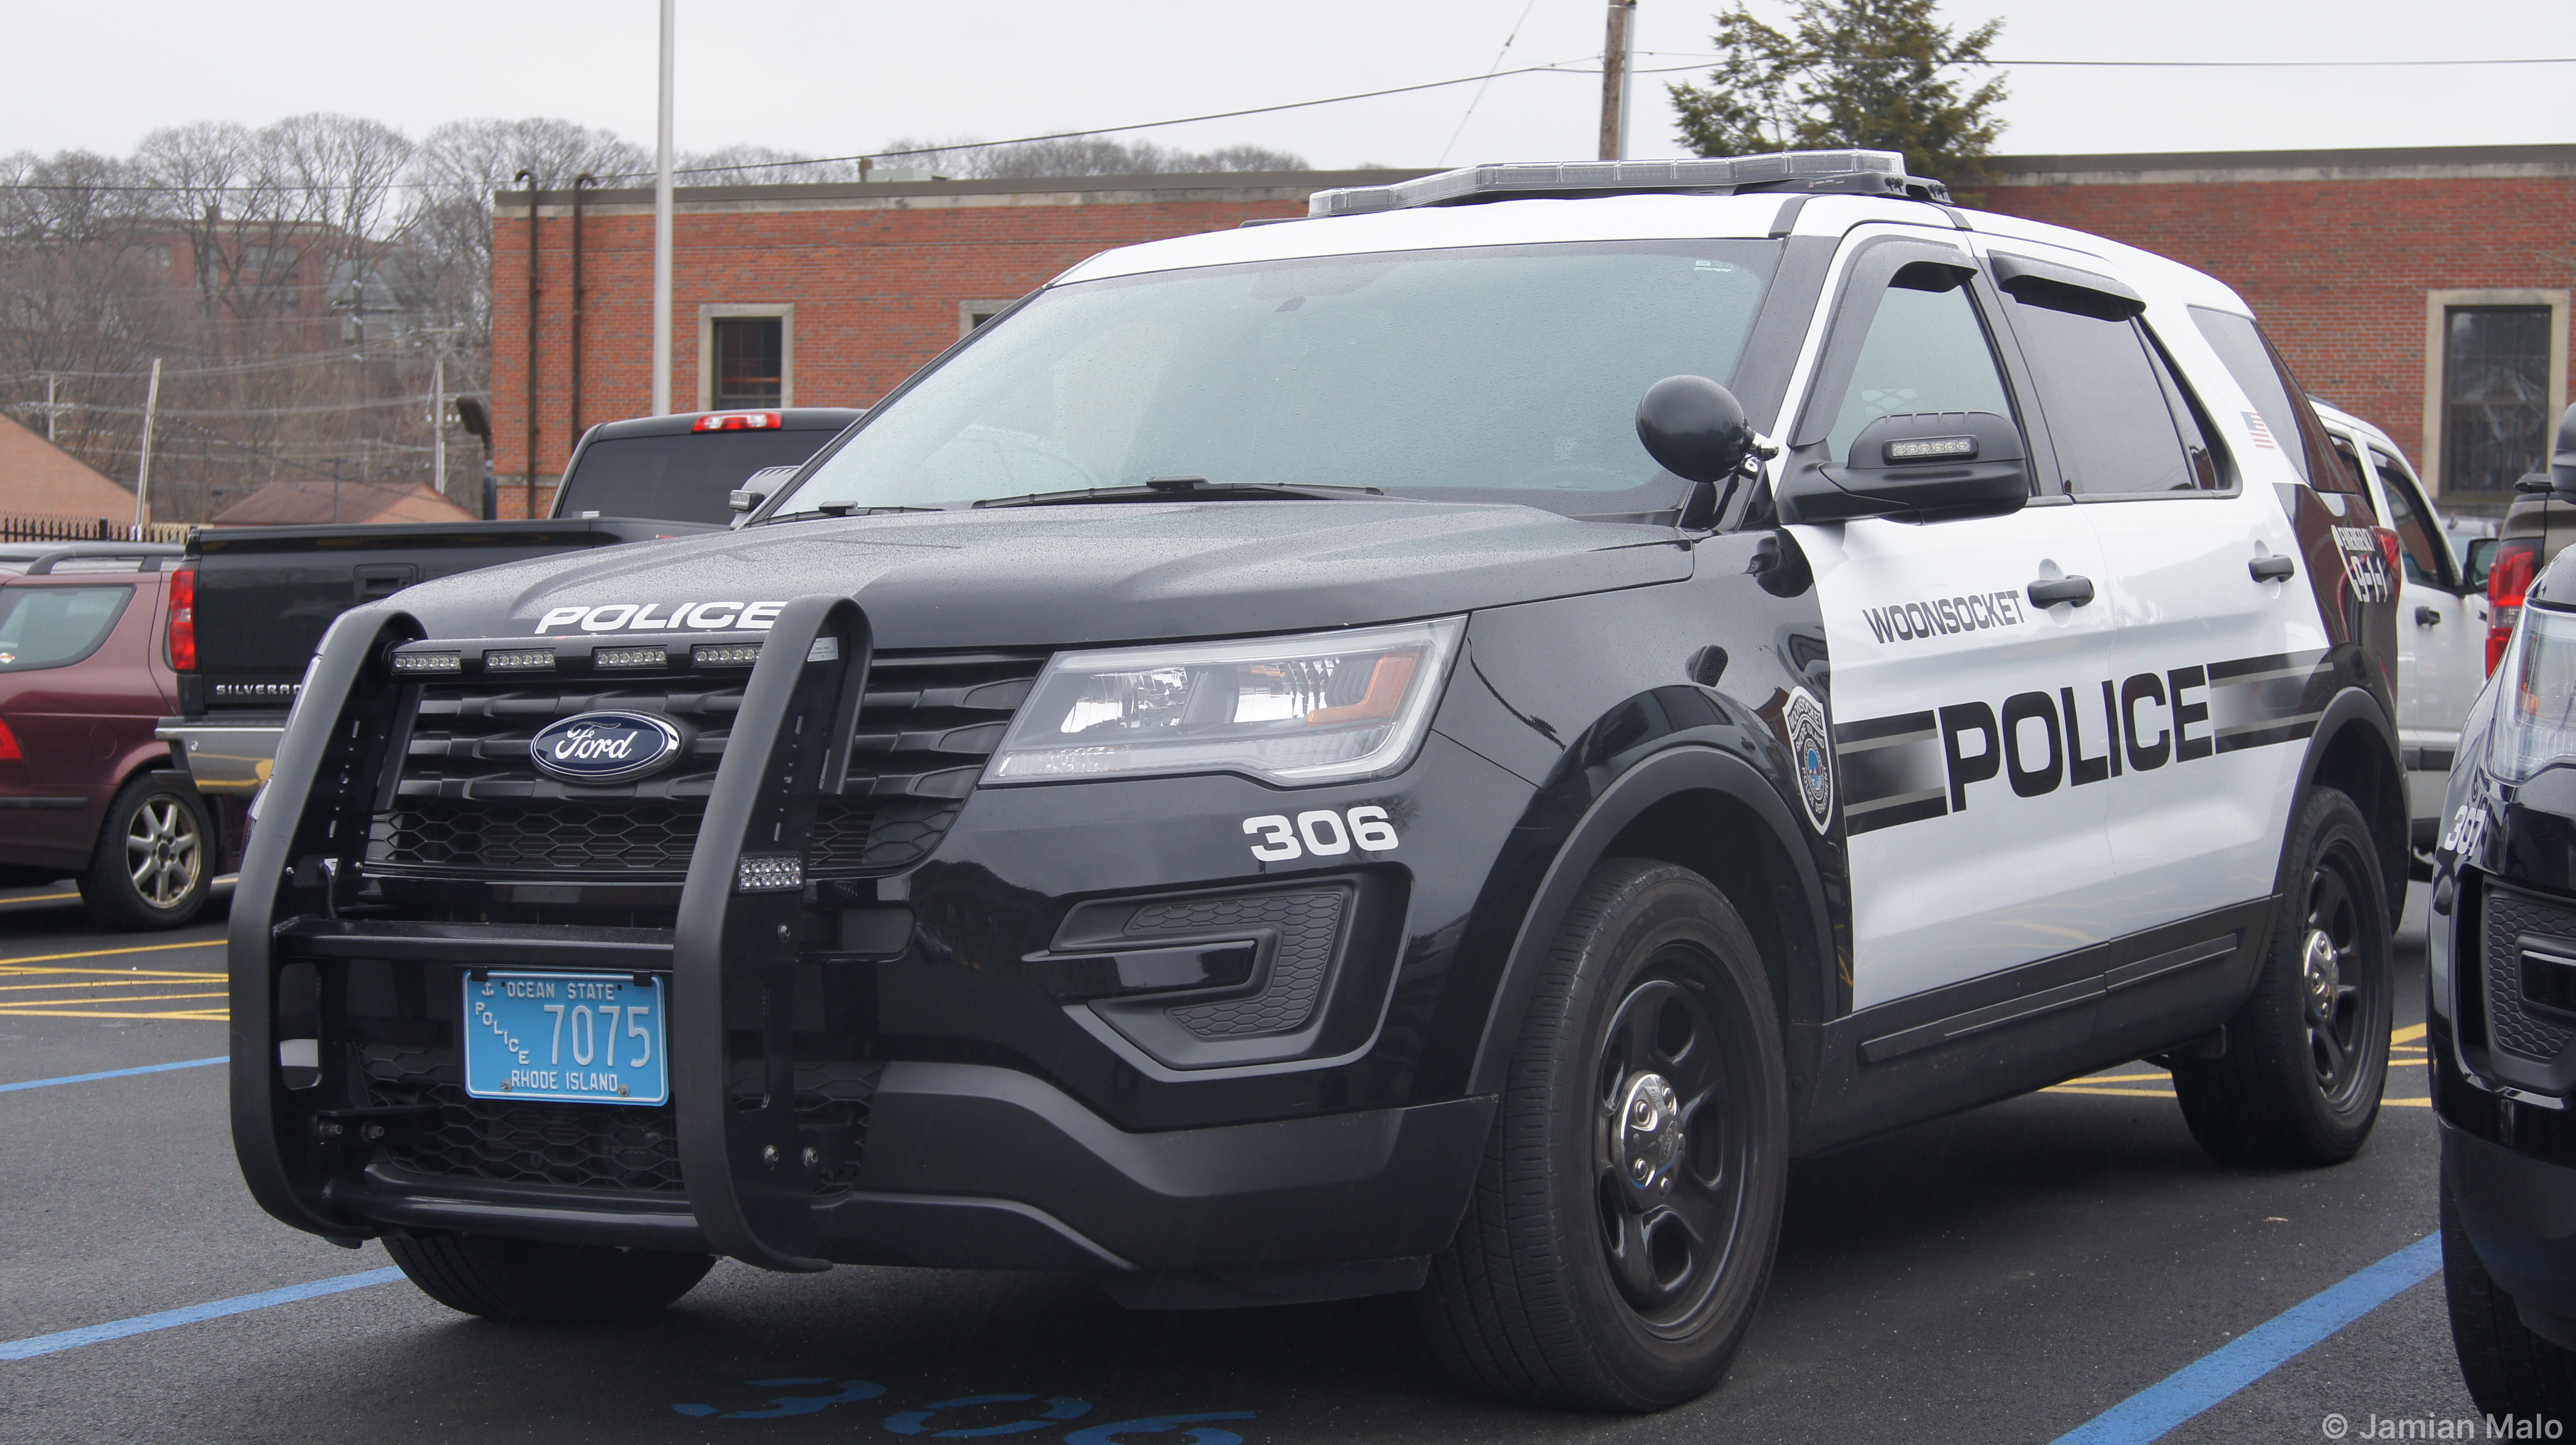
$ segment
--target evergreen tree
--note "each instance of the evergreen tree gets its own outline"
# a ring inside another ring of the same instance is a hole
[[[1718,15],[1715,43],[1723,58],[1705,85],[1669,85],[1682,137],[1700,156],[1730,156],[1792,149],[1861,148],[1903,152],[1910,175],[1952,181],[1972,179],[2004,125],[1992,112],[2007,94],[1999,76],[1966,93],[1949,67],[1984,64],[2002,21],[1993,19],[1958,37],[1934,17],[1935,0],[1800,0],[1787,33],[1757,20],[1742,5]]]

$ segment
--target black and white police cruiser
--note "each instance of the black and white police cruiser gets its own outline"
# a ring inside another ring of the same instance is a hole
[[[2361,1147],[2379,1105],[2407,819],[2394,718],[2393,541],[2355,494],[2311,485],[2336,465],[2316,419],[2235,294],[2180,265],[2074,232],[1959,209],[1883,152],[1483,168],[1315,196],[1310,219],[1121,248],[1085,261],[926,368],[769,498],[742,530],[512,565],[423,585],[341,617],[322,646],[283,748],[231,917],[235,1128],[249,1185],[280,1219],[343,1242],[376,1237],[433,1297],[488,1317],[572,1322],[666,1305],[722,1254],[782,1272],[852,1263],[1085,1271],[1139,1307],[1214,1307],[1414,1291],[1436,1349],[1465,1379],[1514,1400],[1638,1411],[1689,1399],[1718,1381],[1768,1279],[1790,1158],[2147,1055],[2169,1063],[2195,1136],[2227,1160],[2327,1165]]]

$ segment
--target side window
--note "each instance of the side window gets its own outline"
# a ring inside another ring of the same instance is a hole
[[[2367,495],[2367,488],[2361,460],[2353,444],[2341,435],[2329,433],[2335,459],[2341,472],[2350,485],[2336,489],[2354,491]]]
[[[123,611],[134,590],[133,586],[34,586],[23,584],[0,590],[0,673],[60,667],[86,659],[101,644]]]
[[[2197,326],[2257,410],[2241,420],[2255,447],[2280,449],[2316,490],[2368,495],[2332,458],[2328,436],[2280,357],[2251,317],[2195,306],[2189,309]]]
[[[2400,539],[2403,564],[2407,580],[2438,586],[2452,586],[2448,545],[2435,532],[2429,513],[2422,503],[2415,483],[2399,460],[2373,447],[2370,458],[2379,475],[2389,505],[2391,526]]]
[[[2011,300],[2005,308],[2034,378],[2066,487],[2077,496],[2131,495],[2203,490],[2213,479],[2204,444],[2200,466],[2186,451],[2176,409],[2167,396],[2178,393],[2138,321],[2111,320]]]
[[[1906,268],[1880,300],[1828,439],[1835,460],[1847,460],[1852,442],[1872,422],[1886,416],[1920,413],[1982,411],[2010,418],[2015,416],[1994,351],[1966,286],[1955,284],[1957,273],[1927,266]],[[1946,290],[1915,289],[1907,283],[1920,279],[1952,281]]]

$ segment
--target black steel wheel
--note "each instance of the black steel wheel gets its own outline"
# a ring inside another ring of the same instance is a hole
[[[2216,1059],[2180,1059],[2173,1068],[2177,1096],[2196,1140],[2213,1156],[2230,1163],[2310,1167],[2343,1162],[2359,1151],[2375,1123],[2386,1074],[2394,993],[2388,897],[2368,823],[2346,794],[2322,787],[2313,791],[2294,820],[2274,932],[2255,990],[2228,1025],[2226,1052]]]
[[[1749,1326],[1776,1252],[1785,1180],[1785,1075],[1771,990],[1756,947],[1724,894],[1694,873],[1668,864],[1626,859],[1604,862],[1580,892],[1531,999],[1473,1203],[1418,1302],[1433,1348],[1461,1379],[1511,1401],[1566,1407],[1640,1411],[1675,1405],[1715,1386]]]
[[[131,780],[115,794],[105,814],[89,867],[80,876],[78,885],[86,911],[105,928],[134,931],[174,928],[192,921],[202,909],[211,890],[215,863],[212,829],[206,807],[190,787],[144,775]]]
[[[713,1255],[519,1240],[475,1235],[425,1231],[385,1236],[385,1249],[413,1284],[438,1301],[461,1312],[507,1322],[567,1325],[597,1323],[663,1309],[691,1290],[713,1266]]]

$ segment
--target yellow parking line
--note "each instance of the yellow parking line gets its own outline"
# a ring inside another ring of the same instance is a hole
[[[223,947],[227,940],[222,937],[192,942],[160,944],[21,957],[0,960],[0,968],[17,965],[75,959],[198,948]]]
[[[2432,1102],[2429,1098],[2384,1098],[2380,1101],[2383,1105],[2396,1106],[2430,1107]]]
[[[22,994],[28,989],[138,989],[149,984],[222,984],[223,974],[117,974],[111,979],[46,979],[43,984],[0,984],[0,994]],[[80,968],[83,974],[106,974],[107,968]],[[0,979],[8,979],[9,974],[0,974]],[[64,968],[64,974],[70,974],[70,968]]]
[[[9,899],[0,899],[0,904],[9,904],[57,901],[76,899],[80,896],[76,891],[47,895],[40,895]]]
[[[2106,1075],[2086,1076],[2077,1082],[2096,1084],[2146,1081],[2150,1080],[2163,1082],[2171,1080],[2169,1074],[2160,1071],[2154,1073],[2122,1075]]]
[[[2392,1045],[2408,1044],[2424,1037],[2427,1030],[2427,1024],[2419,1023],[2393,1031],[2390,1040]]]
[[[175,999],[222,998],[227,997],[225,990],[212,992],[170,993],[113,998],[101,998],[91,997],[55,1000],[0,1001],[0,1014],[28,1007],[41,1007],[49,1003],[71,1003],[98,1004],[129,1003]]]
[[[2074,1084],[2062,1084],[2045,1088],[2044,1092],[2161,1099],[2172,1097],[2168,1092],[2143,1088],[2118,1088],[2090,1087]]]
[[[121,979],[175,979],[186,980],[221,978],[228,976],[222,971],[196,970],[148,970],[132,967],[120,968],[42,967],[0,967],[0,977],[16,977],[33,978],[60,975],[82,975]]]
[[[40,1017],[228,1022],[228,1016],[225,1010],[205,1010],[146,1012],[121,1012],[41,1009],[37,1008],[0,1008],[0,1017]]]

